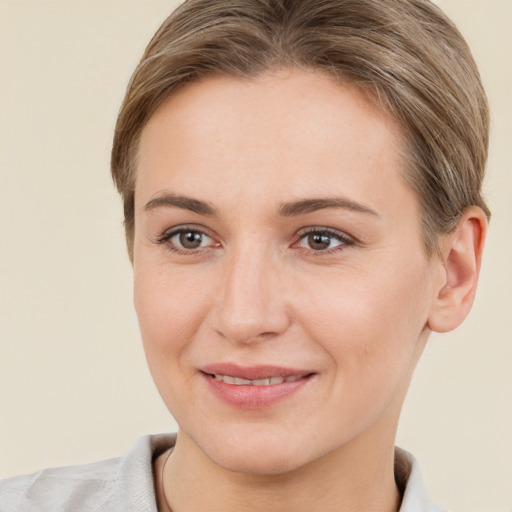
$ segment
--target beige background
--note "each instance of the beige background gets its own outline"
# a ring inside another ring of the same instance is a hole
[[[175,424],[158,397],[146,368],[131,301],[131,272],[124,248],[120,204],[109,178],[108,161],[114,121],[127,80],[147,41],[176,2],[139,0],[0,0],[0,476],[33,471],[41,467],[85,462],[126,453],[139,435],[175,429]],[[482,273],[480,292],[470,319],[455,333],[433,337],[419,368],[404,409],[398,443],[417,455],[432,497],[457,512],[512,512],[512,258],[511,211],[512,73],[509,61],[512,50],[512,2],[508,0],[445,0],[440,2],[466,35],[480,64],[493,109],[492,145],[486,190],[494,215]]]

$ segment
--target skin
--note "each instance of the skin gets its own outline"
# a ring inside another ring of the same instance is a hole
[[[467,210],[456,231],[442,240],[441,256],[427,257],[421,232],[418,199],[403,181],[404,165],[400,156],[403,140],[400,126],[352,86],[343,86],[320,74],[296,70],[280,70],[247,82],[220,76],[185,87],[166,100],[144,128],[140,144],[137,175],[134,251],[134,299],[149,367],[162,398],[180,426],[176,448],[165,464],[166,453],[156,463],[159,510],[266,510],[366,510],[397,511],[400,501],[393,477],[393,446],[399,414],[412,374],[431,330],[450,330],[460,323],[471,307],[486,226],[483,214],[476,208]],[[315,374],[299,391],[274,406],[246,411],[223,402],[212,393],[199,369],[206,364],[229,362],[244,366],[268,364],[305,369]],[[202,233],[197,250],[180,246],[180,233],[170,238],[169,231],[180,227]],[[296,206],[283,214],[283,204],[335,197],[338,204],[306,211]],[[321,234],[328,227],[327,248],[312,245],[307,233]],[[190,198],[205,203],[212,212],[190,211],[198,205],[174,198]]]

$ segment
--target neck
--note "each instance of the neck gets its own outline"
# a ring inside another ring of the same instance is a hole
[[[365,510],[378,510],[384,512],[395,512],[399,509],[400,497],[394,478],[394,449],[393,442],[386,445],[369,443],[367,438],[357,439],[349,446],[342,447],[298,469],[280,475],[258,475],[235,472],[219,466],[209,459],[187,435],[180,432],[174,451],[170,457],[164,454],[157,463],[156,475],[162,474],[163,488],[157,484],[160,512],[179,512],[191,510],[232,512],[242,510],[253,512],[282,512],[292,510],[296,512],[319,510],[335,510],[341,512],[351,512]]]

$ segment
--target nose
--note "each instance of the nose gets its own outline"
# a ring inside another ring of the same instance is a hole
[[[274,258],[267,251],[246,250],[238,250],[226,260],[222,275],[222,281],[213,316],[213,326],[216,332],[229,341],[240,344],[247,344],[274,337],[285,332],[289,325],[290,319],[287,302],[282,284],[282,272]]]

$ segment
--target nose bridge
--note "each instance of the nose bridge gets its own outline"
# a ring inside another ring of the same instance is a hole
[[[240,244],[226,259],[223,278],[223,284],[217,307],[216,330],[225,337],[233,341],[247,343],[272,335],[276,335],[285,330],[288,323],[288,314],[285,301],[279,281],[279,265],[271,251],[264,243],[257,243]]]

